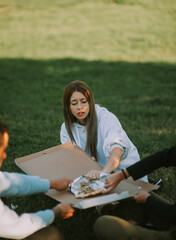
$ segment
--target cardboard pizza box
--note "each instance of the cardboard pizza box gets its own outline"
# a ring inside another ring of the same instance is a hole
[[[52,180],[57,179],[62,177],[66,177],[74,179],[85,174],[91,170],[102,170],[102,168],[97,162],[93,160],[82,150],[78,147],[69,142],[69,143],[59,145],[30,155],[15,159],[15,162],[19,168],[23,170],[27,174],[35,176],[39,176],[42,178]],[[70,203],[74,204],[77,208],[83,209],[115,201],[124,199],[133,196],[136,191],[141,190],[145,190],[150,191],[159,187],[139,180],[135,181],[134,182],[132,178],[127,180],[122,181],[112,192],[106,195],[101,195],[89,198],[83,199],[76,199],[74,195],[68,190],[60,192],[55,190],[49,190],[46,194],[52,198],[62,203]]]

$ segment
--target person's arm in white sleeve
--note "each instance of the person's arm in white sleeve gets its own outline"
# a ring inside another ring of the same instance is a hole
[[[62,144],[66,143],[71,141],[71,140],[66,129],[65,123],[63,123],[61,127],[60,136],[60,140]]]
[[[32,234],[40,229],[45,227],[52,223],[54,220],[54,213],[53,211],[48,209],[48,210],[41,211],[34,213],[25,213],[19,216],[17,215],[15,211],[12,210],[3,204],[3,203],[0,199],[0,237],[6,238],[17,239],[21,239],[27,237],[27,236]]]
[[[71,204],[57,204],[52,210],[48,209],[41,211],[40,211],[33,213],[25,213],[19,216],[12,210],[6,206],[4,204],[0,199],[0,237],[8,238],[13,239],[22,239],[45,227],[49,225],[53,222],[56,217],[61,217],[59,218],[65,219],[73,216],[74,210]]]
[[[106,157],[110,157],[112,150],[117,147],[122,149],[123,153],[122,157],[123,156],[126,156],[130,147],[130,142],[128,138],[119,121],[115,115],[109,112],[103,118],[102,116],[101,124],[101,128],[102,134],[104,138],[103,150]]]
[[[52,223],[56,215],[55,210],[51,210],[47,209],[48,210],[41,211],[34,213],[25,213],[19,216],[12,210],[8,207],[4,205],[0,199],[0,237],[10,238],[15,239],[20,239],[28,236],[40,229],[45,227]],[[15,173],[0,172],[0,197],[9,196],[19,196],[39,193],[40,192],[47,192],[50,188],[53,189],[60,190],[58,191],[65,190],[68,186],[68,185],[73,179],[61,178],[57,180],[50,181],[46,179],[41,179],[40,177],[32,176],[28,176],[23,174]],[[64,205],[62,204],[60,211],[61,217],[65,217],[68,211],[68,215],[71,216],[73,212],[73,210],[69,204]],[[59,210],[59,205],[55,208]]]
[[[26,213],[19,216],[12,210],[6,206],[0,200],[0,237],[19,239],[23,238],[44,227],[50,224],[54,219],[54,212],[51,210],[46,210],[31,214]],[[49,180],[42,179],[38,177],[33,176],[29,176],[22,174],[16,173],[0,172],[0,197],[7,196],[19,196],[33,194],[41,192],[46,192],[50,189],[50,184]]]
[[[103,149],[104,153],[108,159],[107,163],[106,164],[103,169],[103,172],[110,173],[112,172],[118,167],[123,156],[127,154],[129,146],[126,136],[126,135],[119,121],[116,116],[108,111],[102,118],[101,121],[101,128],[102,134],[104,138],[104,142]]]
[[[118,167],[123,156],[127,154],[129,146],[128,142],[126,138],[126,135],[123,130],[120,123],[114,114],[106,110],[107,111],[102,112],[102,115],[99,124],[99,132],[100,130],[104,141],[103,148],[104,153],[108,160],[104,167],[102,171],[107,173],[111,173]],[[92,170],[87,173],[86,177],[90,179],[99,179],[101,171]]]

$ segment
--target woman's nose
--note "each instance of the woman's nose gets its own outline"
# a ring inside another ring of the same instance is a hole
[[[81,102],[78,102],[78,106],[77,104],[78,108],[78,109],[82,108],[82,106]]]

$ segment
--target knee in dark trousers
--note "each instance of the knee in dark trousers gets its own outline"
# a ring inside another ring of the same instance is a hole
[[[62,235],[56,227],[47,227],[45,228],[44,228],[38,231],[24,239],[25,240],[64,240],[63,236]]]

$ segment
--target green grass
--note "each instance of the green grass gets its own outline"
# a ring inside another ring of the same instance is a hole
[[[106,107],[116,115],[132,141],[137,147],[141,156],[144,157],[157,151],[175,145],[176,141],[176,109],[175,104],[176,82],[176,0],[169,1],[163,0],[158,1],[144,0],[116,0],[112,1],[104,0],[89,1],[79,0],[52,1],[40,0],[23,1],[17,0],[0,1],[0,119],[8,124],[10,128],[10,143],[7,151],[8,157],[5,161],[2,170],[21,172],[14,162],[14,159],[60,144],[59,131],[63,121],[62,110],[62,94],[67,83],[77,79],[84,81],[89,85],[94,94],[96,102]],[[93,224],[98,216],[94,208],[83,211],[77,211],[72,219],[64,220],[57,219],[54,223],[65,235],[66,240],[73,239],[82,240],[95,239],[92,229]],[[9,199],[9,203],[18,204],[17,212],[19,213],[52,207],[57,203],[43,194],[35,196]],[[150,178],[155,181],[162,177],[164,183],[163,188],[158,192],[172,203],[176,197],[175,180],[175,169],[159,169],[150,175]]]

